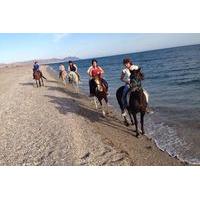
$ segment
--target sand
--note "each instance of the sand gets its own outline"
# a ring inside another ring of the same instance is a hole
[[[32,66],[17,66],[19,67],[5,68],[0,69],[0,160],[0,165],[66,165],[163,165],[184,165],[178,160],[171,157],[157,148],[153,141],[149,140],[146,136],[134,137],[133,126],[125,127],[121,120],[113,110],[109,107],[109,115],[103,119],[101,112],[95,109],[93,104],[88,97],[83,94],[78,94],[74,93],[74,89],[69,85],[65,88],[61,82],[51,71],[44,66],[42,67],[43,73],[48,80],[45,83],[45,87],[37,88],[32,79]]]

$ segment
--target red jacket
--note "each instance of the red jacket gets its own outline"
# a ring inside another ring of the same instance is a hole
[[[100,68],[98,67],[97,66],[94,70],[94,67],[91,71],[92,77],[99,76],[101,76],[102,72]]]

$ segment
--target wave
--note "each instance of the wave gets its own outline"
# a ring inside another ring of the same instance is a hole
[[[154,123],[154,122],[151,118],[146,121],[147,134],[148,132],[147,137],[152,139],[154,140],[157,147],[161,150],[166,152],[171,156],[178,159],[183,162],[187,162],[187,163],[196,165],[200,164],[200,158],[198,158],[198,156],[191,157],[191,155],[187,153],[190,152],[191,145],[182,138],[179,137],[176,131],[176,129],[169,126],[163,123]]]
[[[191,80],[187,80],[178,82],[175,83],[178,85],[191,85],[200,84],[200,79],[195,79]]]

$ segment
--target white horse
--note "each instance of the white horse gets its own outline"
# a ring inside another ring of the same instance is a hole
[[[69,80],[69,84],[70,82],[75,89],[76,93],[79,93],[79,78],[77,74],[75,73],[77,72],[71,71],[70,71],[68,75]]]
[[[67,74],[66,70],[62,70],[64,71],[60,71],[59,76],[59,78],[61,78],[64,85],[65,87],[66,85],[66,80]]]

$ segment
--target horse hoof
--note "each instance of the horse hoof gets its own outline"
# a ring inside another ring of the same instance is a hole
[[[139,133],[135,131],[133,132],[136,132],[135,137],[138,138],[139,137]]]
[[[124,125],[128,127],[129,125],[129,123],[128,122],[124,122]]]
[[[143,131],[142,130],[141,135],[144,135],[146,133]]]

